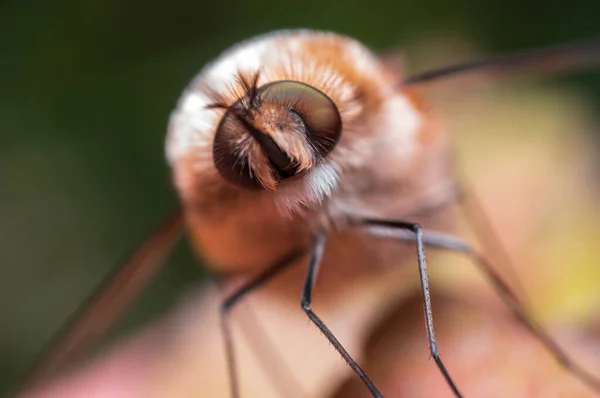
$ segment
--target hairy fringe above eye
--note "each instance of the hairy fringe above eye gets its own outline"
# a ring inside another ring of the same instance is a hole
[[[256,98],[258,87],[259,71],[251,73],[239,71],[233,75],[232,82],[227,85],[227,91],[224,93],[218,92],[206,86],[202,88],[207,94],[211,101],[206,107],[208,109],[222,109],[226,110],[235,104],[239,102],[244,110],[249,110]]]

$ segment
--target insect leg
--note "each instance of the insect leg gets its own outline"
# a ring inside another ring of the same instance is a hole
[[[508,282],[513,286],[512,293],[515,298],[519,298],[525,303],[529,300],[525,290],[517,272],[513,262],[492,222],[484,208],[482,203],[473,189],[463,182],[460,189],[459,203],[462,211],[470,227],[476,235],[478,240],[483,247],[483,251],[488,258],[488,264],[502,264],[504,268],[510,273]],[[490,258],[490,254],[496,257]]]
[[[545,330],[528,316],[516,296],[505,281],[498,275],[488,260],[460,238],[452,235],[434,231],[423,231],[422,240],[425,245],[442,249],[463,253],[471,258],[484,274],[501,299],[512,312],[516,319],[539,340],[563,367],[569,372],[596,391],[600,392],[600,380],[573,362],[569,357],[549,335]],[[418,236],[393,230],[402,227],[406,223],[384,220],[364,220],[368,234],[398,238],[402,240],[418,241]]]
[[[381,398],[382,394],[378,390],[374,384],[362,369],[350,355],[330,330],[316,314],[311,310],[312,295],[318,274],[318,271],[324,250],[326,239],[326,235],[324,231],[320,231],[315,237],[311,250],[308,269],[301,298],[301,306],[309,318],[320,330],[352,369],[361,379],[374,397]]]
[[[442,361],[437,346],[436,338],[434,329],[428,278],[426,267],[426,263],[424,247],[423,230],[419,224],[401,221],[382,220],[370,219],[365,219],[361,221],[368,226],[378,226],[393,230],[402,230],[408,232],[412,238],[411,241],[416,241],[418,262],[420,278],[424,302],[426,326],[429,342],[431,355],[442,374],[456,397],[462,397],[462,396]]]
[[[239,398],[238,379],[237,370],[233,348],[233,343],[230,329],[228,319],[229,312],[241,299],[273,278],[293,264],[304,254],[304,250],[295,250],[273,265],[269,267],[259,275],[242,286],[229,296],[221,303],[220,312],[221,326],[223,334],[225,346],[226,358],[230,383],[231,398]]]
[[[256,312],[247,304],[243,312],[238,315],[238,322],[249,347],[252,351],[257,361],[257,365],[263,368],[265,373],[269,375],[269,379],[273,386],[278,389],[278,396],[289,397],[306,397],[307,394],[304,387],[291,368],[285,356],[273,343],[268,337],[266,325],[255,316]]]

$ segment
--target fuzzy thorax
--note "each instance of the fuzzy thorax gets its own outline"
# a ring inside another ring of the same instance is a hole
[[[381,108],[383,100],[393,89],[384,80],[381,66],[372,53],[356,41],[340,35],[310,31],[280,31],[244,42],[227,51],[201,71],[184,93],[171,117],[166,146],[167,157],[173,169],[175,183],[184,202],[200,209],[240,200],[247,195],[257,195],[256,190],[266,192],[280,205],[294,211],[306,206],[317,205],[334,192],[345,164],[343,157],[351,156],[355,144],[377,132],[371,124]]]

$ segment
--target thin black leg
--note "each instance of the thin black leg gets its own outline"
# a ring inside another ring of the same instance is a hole
[[[369,219],[366,219],[362,222],[367,225],[372,225],[407,231],[413,235],[413,241],[416,241],[417,251],[417,257],[424,303],[425,320],[431,355],[443,376],[456,397],[462,397],[462,396],[441,359],[437,346],[436,338],[434,329],[428,278],[427,272],[422,228],[419,224],[401,221],[396,221]]]
[[[324,250],[326,239],[326,233],[322,231],[316,235],[311,251],[310,259],[301,299],[301,306],[309,318],[320,330],[352,369],[361,379],[374,397],[381,398],[382,394],[378,390],[374,384],[362,369],[344,348],[331,331],[315,313],[311,310],[312,295],[318,274],[319,267]]]
[[[422,238],[424,244],[434,247],[463,253],[471,258],[484,274],[501,299],[510,310],[518,321],[537,338],[564,368],[591,388],[600,393],[600,379],[585,370],[572,361],[569,357],[541,326],[531,319],[526,313],[516,296],[507,284],[493,268],[487,258],[475,250],[460,238],[452,235],[434,231],[424,231]],[[367,230],[370,234],[393,237],[404,240],[414,241],[416,237],[409,234],[397,233],[389,229],[398,228],[395,222],[380,220],[365,220]]]
[[[226,357],[227,368],[229,375],[231,398],[239,398],[239,382],[231,332],[229,325],[228,318],[229,312],[233,307],[237,303],[244,297],[270,280],[279,274],[290,266],[306,252],[303,250],[295,250],[284,258],[264,271],[255,278],[243,285],[237,290],[229,296],[221,303],[220,312],[221,326],[224,340]]]

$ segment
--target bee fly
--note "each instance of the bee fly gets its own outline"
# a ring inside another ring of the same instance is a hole
[[[194,247],[215,270],[226,275],[254,271],[259,274],[224,300],[221,308],[232,397],[239,397],[235,358],[227,317],[230,310],[245,296],[308,254],[308,262],[300,303],[303,311],[367,387],[373,397],[382,397],[381,392],[310,305],[320,268],[350,266],[335,263],[339,253],[350,249],[370,255],[368,263],[358,254],[354,261],[365,267],[392,267],[397,261],[395,240],[410,241],[416,249],[425,313],[426,329],[431,355],[455,397],[463,396],[440,355],[435,336],[424,249],[429,246],[465,253],[476,263],[517,318],[569,372],[600,393],[600,381],[570,359],[548,335],[524,313],[515,295],[482,255],[457,236],[423,229],[414,217],[462,198],[452,164],[449,133],[424,106],[416,89],[422,85],[473,74],[548,69],[552,71],[590,65],[600,59],[600,41],[592,40],[534,50],[443,68],[409,77],[350,37],[331,33],[305,30],[276,31],[238,44],[207,65],[187,87],[170,119],[165,151],[182,206],[107,283],[38,365],[31,381],[48,376],[93,344],[155,272],[184,225]],[[390,236],[374,250],[363,242],[374,242]]]

